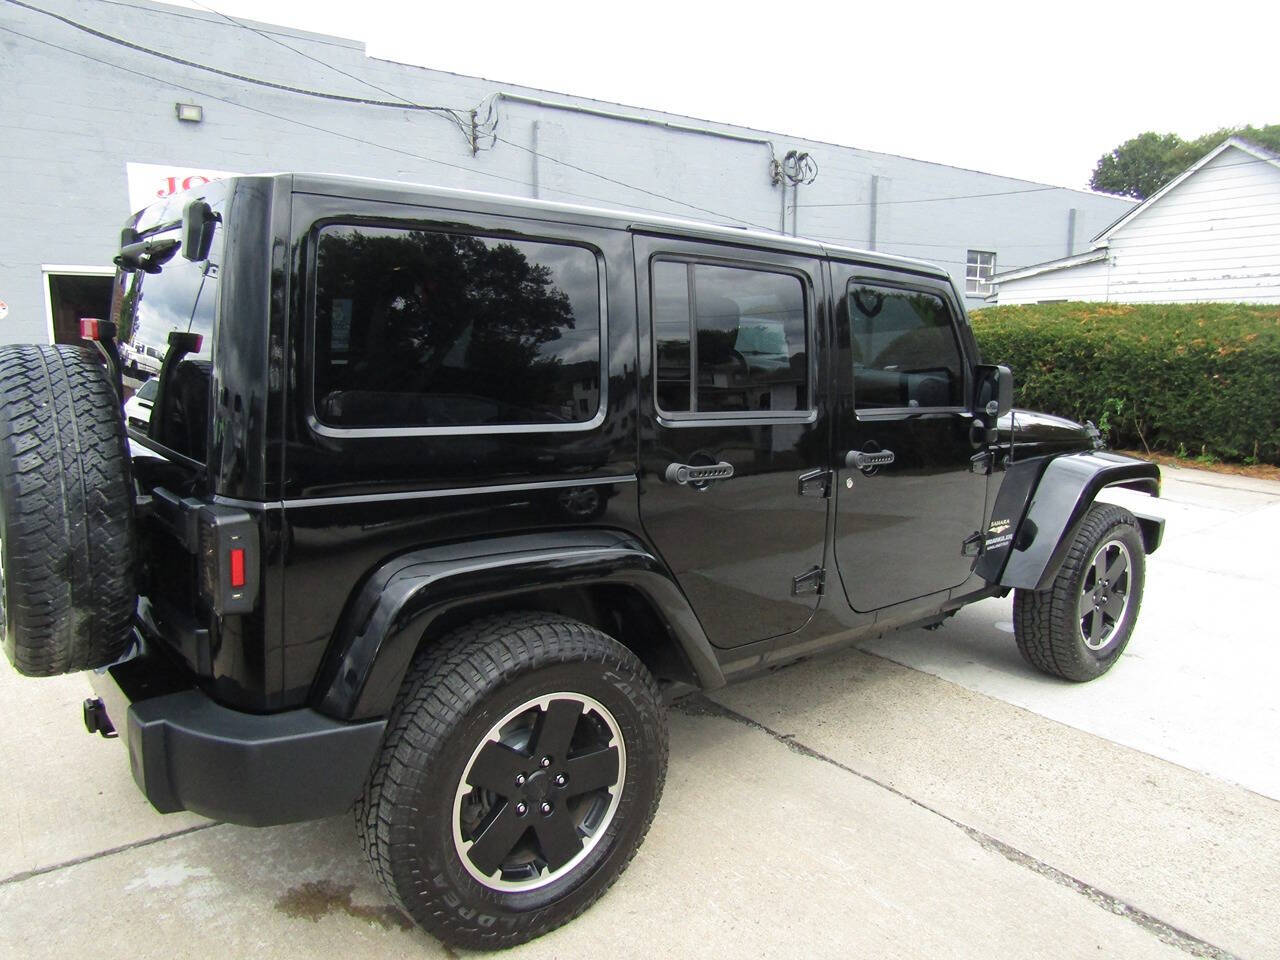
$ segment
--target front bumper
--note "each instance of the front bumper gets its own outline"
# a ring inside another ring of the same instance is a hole
[[[160,813],[188,810],[216,820],[252,826],[266,826],[331,816],[347,811],[360,793],[383,737],[385,719],[345,724],[306,708],[265,715],[250,714],[220,706],[154,655],[142,655],[89,675],[96,695],[103,700],[108,717],[127,746],[134,781]]]

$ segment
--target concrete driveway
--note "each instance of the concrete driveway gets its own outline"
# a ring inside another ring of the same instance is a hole
[[[911,631],[685,702],[673,712],[671,766],[663,804],[641,853],[611,893],[578,921],[513,953],[531,957],[761,956],[1280,957],[1280,713],[1275,692],[1280,656],[1268,607],[1280,586],[1280,484],[1167,469],[1164,500],[1141,505],[1169,518],[1166,544],[1150,561],[1142,619],[1128,652],[1111,674],[1084,687],[1043,679],[1019,661],[1010,633],[1010,601],[971,606],[937,632]],[[88,688],[82,677],[26,680],[0,669],[0,771],[0,956],[7,957],[376,957],[440,957],[454,954],[406,923],[369,879],[347,818],[257,831],[152,812],[130,780],[122,745],[84,735],[77,713]]]

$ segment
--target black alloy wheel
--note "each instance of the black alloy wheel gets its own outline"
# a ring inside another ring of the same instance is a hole
[[[581,862],[603,837],[616,811],[625,781],[625,745],[613,714],[595,699],[578,693],[560,692],[522,703],[494,724],[467,764],[455,798],[454,842],[464,866],[478,882],[494,890],[529,891],[554,882]]]
[[[1086,647],[1095,652],[1104,649],[1122,626],[1128,609],[1130,592],[1130,575],[1132,563],[1128,548],[1121,539],[1111,539],[1099,547],[1085,572],[1078,601],[1081,637]]]

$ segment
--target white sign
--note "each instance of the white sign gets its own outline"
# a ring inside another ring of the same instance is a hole
[[[236,174],[216,170],[126,162],[130,211],[135,212],[150,204],[173,195]]]
[[[7,318],[9,310],[7,303],[4,301],[0,300],[0,320],[3,320]]]

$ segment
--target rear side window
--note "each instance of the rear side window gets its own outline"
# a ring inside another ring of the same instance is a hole
[[[945,301],[933,293],[851,282],[848,292],[849,334],[853,367],[855,406],[860,409],[881,408],[944,407],[963,405],[964,380],[962,358],[956,341],[950,311]]]
[[[597,254],[580,246],[399,228],[333,225],[319,231],[315,288],[314,391],[316,416],[322,423],[342,427],[465,427],[579,424],[595,419],[601,407],[601,298]]]
[[[809,410],[805,290],[800,278],[792,274],[749,268],[664,260],[657,260],[651,267],[657,406],[667,413],[797,412]]]
[[[207,459],[213,336],[227,223],[222,218],[231,217],[231,180],[201,187],[201,193],[219,219],[215,225],[209,254],[205,260],[191,262],[172,246],[146,269],[118,270],[113,291],[112,314],[118,328],[120,359],[126,373],[134,378],[157,377],[169,357],[171,333],[191,333],[200,335],[200,346],[171,367],[163,409],[154,412],[147,433],[173,451],[202,463]],[[187,196],[180,195],[142,210],[130,223],[145,239],[160,242],[178,240],[181,233],[178,222]]]

